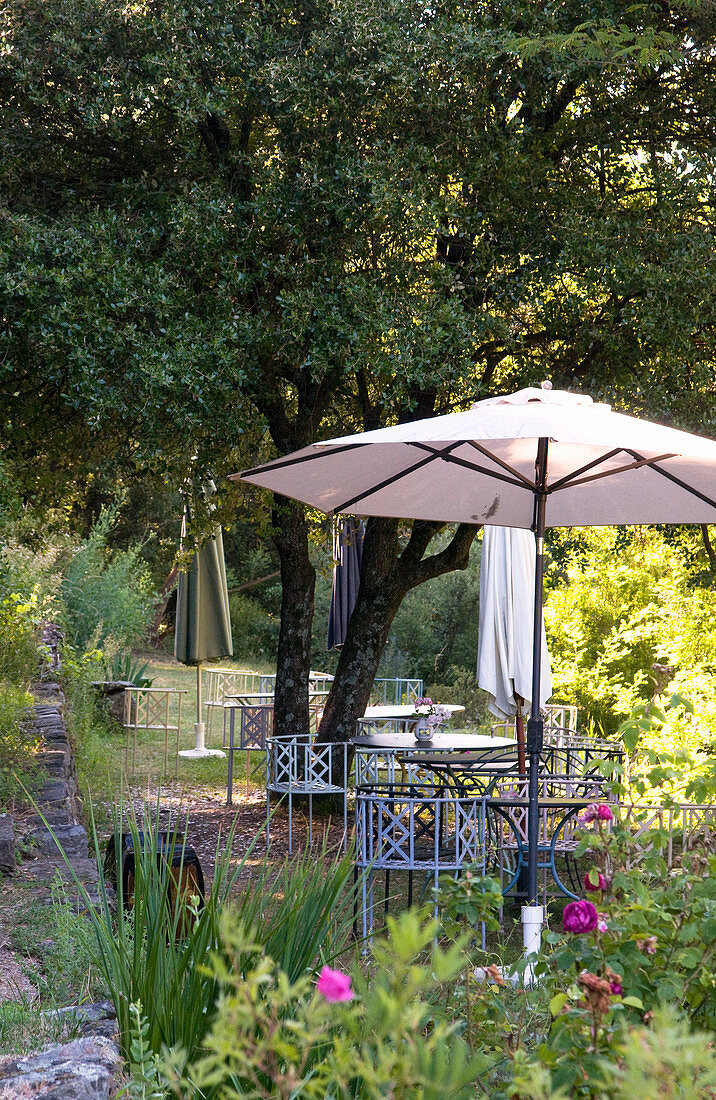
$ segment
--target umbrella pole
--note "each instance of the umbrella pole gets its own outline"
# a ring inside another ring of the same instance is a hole
[[[522,706],[525,704],[523,698],[515,693],[515,698],[517,706],[517,710],[515,718],[515,728],[517,744],[518,758],[518,768],[520,780],[525,780],[527,776],[525,749],[524,722],[522,711]]]
[[[198,751],[203,751],[205,747],[205,726],[202,720],[203,702],[202,677],[202,662],[198,662],[196,667],[197,671],[197,720],[195,726],[195,749]]]
[[[536,461],[535,528],[536,547],[533,646],[532,693],[530,713],[527,725],[527,753],[529,757],[528,816],[528,866],[527,903],[522,909],[523,932],[523,944],[527,954],[537,954],[541,945],[541,926],[543,918],[543,908],[537,904],[538,886],[539,806],[539,775],[540,759],[543,743],[543,722],[540,711],[541,665],[542,648],[541,637],[543,606],[544,540],[546,522],[548,438],[539,438]]]
[[[202,719],[203,703],[202,669],[202,662],[198,662],[196,666],[197,674],[197,708],[195,728],[195,747],[188,750],[181,750],[177,755],[188,758],[201,758],[209,756],[225,757],[225,753],[219,749],[206,749],[205,744],[205,725]]]

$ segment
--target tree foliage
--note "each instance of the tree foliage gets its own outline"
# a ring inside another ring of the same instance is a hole
[[[1,6],[0,92],[5,128],[0,222],[0,374],[6,459],[26,493],[83,494],[90,483],[153,477],[179,488],[190,469],[223,473],[327,435],[432,414],[546,375],[637,410],[713,431],[713,279],[714,31],[708,2],[637,4],[614,0],[540,6],[521,0],[485,3],[346,0],[232,0],[120,4],[113,0],[4,0]],[[313,587],[303,508],[275,504],[272,519],[285,596],[279,650],[279,688],[306,679]],[[427,577],[462,562],[470,532],[460,531],[452,552],[412,571],[388,524],[374,528],[383,564],[368,581],[374,594],[387,582],[397,595],[389,607],[372,595],[355,624],[355,648],[378,648],[403,593]],[[430,541],[420,529],[408,554],[427,554]],[[286,722],[305,705],[297,693],[285,705]],[[232,496],[222,481],[226,516]]]

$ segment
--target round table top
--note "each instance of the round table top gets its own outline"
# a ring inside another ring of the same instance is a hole
[[[417,708],[412,704],[386,704],[367,707],[363,718],[379,720],[403,719],[416,717],[420,714],[428,714],[430,709],[427,705]],[[451,714],[464,711],[465,706],[454,704],[439,704],[441,708]]]
[[[490,749],[503,750],[514,747],[517,743],[514,739],[497,737],[474,733],[442,732],[436,731],[429,741],[417,741],[411,733],[378,733],[371,735],[357,736],[352,739],[352,743],[357,747],[377,750],[388,749],[416,752],[466,752]]]

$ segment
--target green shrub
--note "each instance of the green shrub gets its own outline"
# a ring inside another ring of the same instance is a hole
[[[349,1003],[329,1003],[316,988],[310,974],[291,981],[251,938],[250,933],[227,914],[221,924],[226,961],[214,960],[214,972],[221,988],[217,1017],[206,1039],[207,1052],[183,1073],[170,1063],[167,1069],[177,1096],[187,1097],[315,1098],[330,1100],[347,1098],[420,1097],[426,1100],[473,1097],[483,1062],[454,1031],[430,999],[433,992],[455,977],[463,962],[458,946],[443,950],[432,945],[438,926],[410,911],[397,920],[389,919],[389,938],[374,944],[375,965],[366,977],[354,969],[355,997]]]
[[[353,884],[354,856],[350,851],[332,865],[328,862],[325,842],[321,852],[308,850],[302,855],[286,863],[277,871],[264,866],[252,874],[249,886],[234,904],[234,919],[250,930],[252,936],[292,982],[314,967],[319,960],[333,959],[346,949],[352,931],[354,899],[359,886]]]
[[[477,655],[478,609],[481,543],[477,540],[472,548],[467,569],[454,571],[421,584],[407,594],[395,617],[381,662],[379,676],[419,676],[427,683],[451,683],[450,669],[475,669]],[[436,550],[448,539],[446,534],[436,541]],[[476,680],[473,672],[472,683]]]
[[[27,687],[37,676],[40,660],[38,652],[38,610],[35,600],[25,601],[18,593],[11,593],[0,600],[0,680],[21,686]]]
[[[28,709],[33,701],[29,694],[13,685],[0,683],[0,808],[4,808],[15,798],[23,795],[23,789],[36,769],[35,756],[39,744],[37,736],[27,733]]]
[[[280,622],[278,613],[266,608],[263,604],[249,596],[240,593],[229,596],[229,604],[235,660],[256,660],[271,662],[275,660],[278,644]]]
[[[593,1097],[599,1100],[700,1100],[712,1100],[716,1087],[716,1052],[711,1034],[691,1031],[686,1021],[670,1006],[660,1006],[654,1013],[652,1026],[636,1026],[618,1031],[608,1049],[608,1054],[600,1053],[588,1058],[587,1067],[594,1075],[582,1079],[582,1088],[578,1093],[557,1083],[557,1074],[542,1063],[526,1057],[522,1051],[514,1063],[514,1077],[509,1095],[526,1100],[567,1100],[576,1095]]]
[[[580,534],[582,552],[565,570],[554,569],[545,606],[545,617],[552,664],[555,693],[581,707],[581,726],[592,724],[612,734],[634,706],[649,699],[653,693],[652,666],[653,662],[676,667],[675,688],[704,707],[704,724],[716,719],[716,680],[712,657],[716,643],[716,595],[712,588],[698,588],[684,559],[660,532],[651,529],[593,528]]]
[[[438,684],[428,684],[425,688],[425,695],[441,703],[456,703],[464,706],[466,711],[457,714],[452,721],[453,726],[469,725],[487,727],[496,720],[490,713],[487,706],[488,696],[484,690],[478,687],[475,671],[463,668],[454,667],[449,670],[446,682]]]
[[[682,854],[681,861],[669,871],[660,851],[667,843],[667,835],[654,828],[648,835],[653,847],[646,852],[634,839],[634,830],[643,825],[647,812],[616,821],[609,832],[599,821],[584,830],[578,854],[589,857],[595,889],[585,893],[601,913],[603,926],[588,934],[564,936],[550,931],[545,939],[555,947],[549,966],[567,982],[574,982],[583,970],[603,976],[609,967],[617,975],[624,994],[619,1004],[651,1013],[661,1002],[675,1005],[695,1025],[716,1028],[716,857],[702,847]]]
[[[62,560],[61,595],[65,605],[63,621],[69,642],[79,651],[106,646],[128,649],[138,644],[145,636],[152,609],[156,601],[148,569],[141,559],[142,546],[136,546],[127,550],[110,552],[107,543],[108,535],[115,520],[116,510],[103,510],[88,538]]]
[[[133,684],[137,687],[151,687],[154,679],[144,676],[149,666],[149,661],[135,660],[130,653],[116,654],[113,659],[107,666],[107,674],[109,679],[113,681],[121,681]]]
[[[143,857],[136,860],[132,909],[126,910],[119,877],[116,910],[111,902],[105,870],[100,863],[99,908],[92,906],[82,884],[74,881],[87,907],[92,933],[89,949],[94,965],[113,1002],[118,1019],[121,1047],[131,1061],[133,1041],[154,1056],[169,1048],[175,1052],[175,1062],[197,1057],[213,1018],[218,989],[215,975],[208,969],[211,959],[222,954],[219,920],[245,868],[231,866],[232,828],[217,856],[211,893],[203,907],[190,906],[190,919],[178,896],[174,905],[169,904],[171,874],[157,847],[158,802],[154,819],[145,832]],[[352,898],[348,885],[353,873],[350,855],[326,872],[323,863],[307,856],[272,876],[262,873],[245,887],[237,907],[243,921],[275,949],[290,973],[299,976],[346,945],[352,921]],[[119,814],[114,812],[115,864],[121,866]],[[137,822],[129,821],[135,853],[141,849]],[[182,850],[187,835],[171,837],[174,852]],[[136,1012],[138,1006],[150,1006],[144,1022],[137,1023]],[[96,850],[100,842],[94,829]]]

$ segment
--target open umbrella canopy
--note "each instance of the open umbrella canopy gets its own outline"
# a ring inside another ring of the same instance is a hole
[[[535,544],[533,532],[512,528],[486,526],[483,535],[480,586],[477,685],[487,691],[490,697],[488,708],[497,718],[506,719],[514,717],[525,703],[528,708],[532,697]],[[542,652],[540,692],[538,702],[541,709],[552,694],[550,664],[543,621],[540,630]]]
[[[234,476],[299,500],[326,512],[530,528],[536,535],[531,708],[527,734],[529,760],[528,861],[528,904],[523,914],[527,944],[531,914],[536,915],[539,822],[538,771],[544,731],[538,701],[541,678],[541,626],[545,528],[549,526],[716,522],[716,442],[619,413],[585,395],[552,390],[550,382],[541,386],[477,402],[467,411],[323,441],[257,468]]]
[[[539,440],[547,440],[545,526],[716,522],[716,442],[619,413],[585,395],[530,387],[510,395],[479,401],[466,411],[324,441],[235,476],[295,498],[327,512],[499,525],[530,528],[535,522],[536,464]]]

